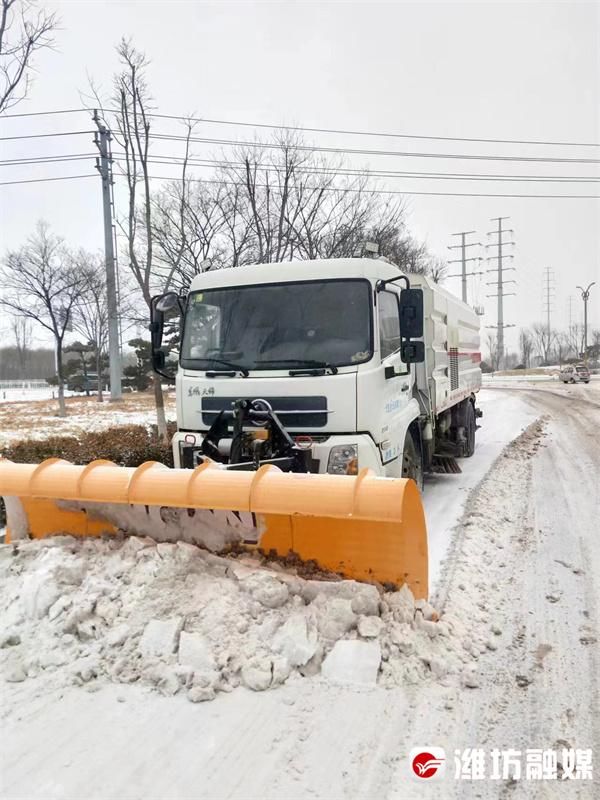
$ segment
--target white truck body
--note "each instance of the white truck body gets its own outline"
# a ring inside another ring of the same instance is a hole
[[[393,314],[386,322],[384,307],[393,309],[394,295],[400,297],[402,282],[387,283],[384,292],[376,291],[377,281],[401,278],[399,268],[381,259],[352,258],[267,264],[202,273],[194,278],[189,291],[182,340],[188,356],[204,346],[202,326],[191,329],[194,304],[210,303],[210,292],[254,288],[256,301],[242,334],[236,339],[237,361],[243,363],[251,343],[266,342],[270,331],[268,315],[261,310],[261,291],[266,298],[268,286],[302,282],[315,289],[314,282],[361,281],[368,310],[370,346],[353,354],[354,362],[338,365],[336,374],[315,370],[292,375],[290,365],[255,369],[248,363],[248,375],[228,372],[216,362],[200,366],[182,356],[176,378],[178,432],[172,441],[176,466],[195,466],[183,453],[194,451],[220,410],[229,407],[235,399],[266,399],[292,437],[310,435],[315,471],[327,472],[333,447],[355,445],[359,468],[370,467],[379,475],[397,477],[402,475],[402,454],[407,433],[411,427],[426,441],[455,406],[473,399],[481,384],[479,332],[479,319],[471,308],[425,277],[408,274],[411,286],[423,290],[425,361],[405,367],[398,348],[392,353],[386,331],[394,328]],[[339,326],[339,341],[353,334],[342,299],[338,308],[333,300],[323,316],[323,324],[330,332]],[[297,302],[270,314],[282,316],[277,323],[284,330],[288,318],[290,327],[302,324],[302,304]],[[306,340],[310,352],[318,351],[319,330],[313,321]],[[225,336],[213,318],[211,336]],[[271,354],[282,350],[271,342]],[[333,296],[331,286],[325,287],[329,297]]]

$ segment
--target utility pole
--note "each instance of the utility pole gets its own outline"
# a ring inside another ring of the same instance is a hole
[[[94,110],[93,119],[99,131],[95,135],[95,143],[101,155],[96,160],[96,168],[100,173],[102,185],[103,205],[105,258],[108,323],[110,394],[111,402],[122,398],[119,323],[114,239],[113,235],[112,174],[112,160],[110,153],[111,132],[101,121],[98,112]]]
[[[587,305],[589,298],[590,290],[593,285],[595,285],[595,282],[591,282],[586,289],[578,285],[579,286],[575,287],[581,290],[581,294],[584,304],[584,341],[583,356],[586,363],[587,361]]]
[[[543,306],[546,316],[546,321],[548,338],[548,342],[550,343],[551,333],[551,314],[554,297],[554,274],[550,267],[545,267],[544,274],[543,291],[544,293]]]
[[[449,277],[461,277],[462,281],[462,298],[463,302],[467,303],[467,277],[470,276],[483,274],[483,272],[475,272],[467,273],[467,261],[476,261],[480,262],[484,259],[480,257],[471,257],[467,258],[466,253],[466,248],[474,246],[482,246],[481,242],[466,242],[466,237],[477,232],[475,231],[464,231],[451,234],[451,236],[461,236],[461,244],[447,247],[451,250],[460,249],[462,258],[451,260],[447,263],[461,263],[461,273],[446,276]]]
[[[514,241],[505,241],[504,234],[515,234],[512,229],[503,228],[503,221],[510,217],[498,217],[490,220],[498,223],[497,229],[488,232],[487,236],[497,236],[496,240],[487,244],[486,248],[497,248],[497,254],[486,259],[490,261],[497,261],[497,266],[487,272],[492,273],[497,272],[497,279],[487,284],[497,286],[497,294],[487,295],[489,297],[497,297],[497,340],[498,362],[500,366],[505,354],[504,333],[505,327],[515,327],[504,323],[504,297],[517,294],[513,292],[504,292],[504,286],[508,283],[516,283],[516,280],[508,280],[504,278],[504,273],[508,271],[514,271],[514,267],[504,267],[504,259],[513,259],[513,255],[504,253],[503,248],[510,245],[515,245]]]

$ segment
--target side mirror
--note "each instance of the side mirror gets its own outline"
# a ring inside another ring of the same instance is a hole
[[[403,289],[400,295],[399,307],[400,317],[400,325],[401,335],[403,339],[408,339],[421,338],[423,335],[424,317],[423,302],[423,293],[422,289]]]
[[[162,377],[173,382],[175,375],[164,371],[166,363],[166,354],[162,347],[162,343],[165,320],[174,316],[182,316],[184,312],[183,300],[176,292],[167,292],[167,293],[153,297],[151,301],[151,319],[149,327],[151,335],[152,364],[154,371]]]
[[[157,310],[167,314],[173,310],[177,310],[179,314],[183,314],[183,307],[182,309],[181,299],[177,293],[173,292],[168,292],[156,298],[156,306]]]
[[[424,362],[425,358],[425,347],[423,342],[417,341],[404,341],[401,346],[401,359],[405,364],[418,363]]]

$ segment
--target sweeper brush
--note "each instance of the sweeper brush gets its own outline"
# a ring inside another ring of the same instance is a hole
[[[152,461],[135,468],[120,467],[108,461],[96,461],[80,467],[59,459],[49,459],[38,465],[22,464],[0,459],[0,491],[7,509],[7,541],[63,534],[78,536],[125,533],[149,536],[159,541],[188,541],[218,553],[241,547],[286,556],[291,552],[304,561],[314,560],[320,567],[357,580],[409,586],[416,598],[427,598],[428,564],[426,525],[419,491],[412,480],[378,477],[367,468],[355,476],[284,472],[272,465],[261,466],[257,471],[229,470],[209,461],[193,469],[172,469]]]

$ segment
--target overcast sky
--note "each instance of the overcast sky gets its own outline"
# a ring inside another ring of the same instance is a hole
[[[318,2],[126,2],[47,2],[63,19],[55,53],[45,52],[38,60],[39,72],[29,97],[13,113],[77,108],[91,76],[108,89],[116,64],[114,46],[124,34],[151,58],[150,85],[159,111],[169,114],[196,114],[206,118],[426,135],[587,143],[600,142],[600,4],[568,2],[490,3]],[[477,230],[483,242],[492,217],[508,215],[515,234],[516,296],[506,300],[506,322],[524,325],[542,318],[542,273],[549,266],[555,275],[554,323],[562,327],[568,324],[568,296],[573,295],[573,319],[580,319],[582,303],[575,285],[600,279],[600,201],[596,199],[535,199],[491,197],[442,197],[407,195],[410,228],[437,253],[445,257],[454,231]],[[98,250],[103,242],[99,177],[90,179],[0,187],[2,248],[19,246],[41,216],[70,243]],[[312,140],[326,145],[421,152],[600,159],[600,148],[436,142],[419,139],[379,139],[315,133]],[[358,164],[401,170],[600,177],[599,164],[442,160],[396,157],[361,157]],[[510,194],[600,194],[600,184],[511,182],[393,179],[387,186],[409,192],[472,192]],[[1,142],[3,159],[93,151],[89,135]],[[91,129],[90,118],[85,114],[0,119],[0,136]],[[91,163],[2,168],[2,181],[93,172]],[[486,304],[485,324],[495,322],[495,301],[484,296],[494,289],[474,280],[470,299]],[[253,131],[207,125],[198,129],[209,135],[247,138]],[[593,326],[600,327],[600,285],[592,289],[590,315]],[[155,152],[179,154],[176,142],[161,142]],[[160,132],[178,132],[176,123],[155,123]],[[448,280],[447,287],[459,293],[460,281]],[[516,345],[516,332],[512,330],[508,344]]]

